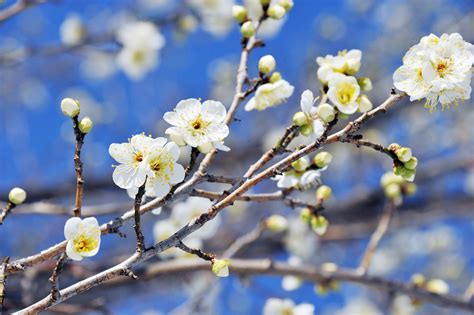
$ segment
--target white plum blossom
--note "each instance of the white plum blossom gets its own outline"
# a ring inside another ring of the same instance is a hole
[[[223,140],[229,135],[229,128],[224,122],[226,115],[226,110],[224,106],[221,102],[209,100],[202,103],[197,99],[190,98],[179,102],[173,112],[168,112],[164,114],[164,120],[174,126],[167,129],[166,133],[170,135],[171,139],[181,146],[187,145],[198,148],[203,153],[207,153],[214,149],[225,151],[231,150],[223,144]]]
[[[117,56],[117,64],[129,77],[136,80],[140,79],[148,72],[157,66],[158,62],[158,51],[165,45],[165,39],[154,24],[150,22],[132,22],[124,25],[119,29],[116,35],[118,42],[123,45],[123,47]]]
[[[335,73],[339,73],[343,74],[354,75],[360,69],[361,63],[362,51],[355,49],[349,51],[345,50],[339,52],[337,56],[327,55],[324,57],[317,57],[316,61],[319,66],[317,74],[319,79],[322,83],[327,84],[331,76]]]
[[[307,116],[312,125],[312,129],[315,136],[319,138],[323,134],[324,130],[324,126],[322,121],[317,118],[318,114],[318,108],[314,106],[314,104],[318,98],[314,98],[313,92],[309,90],[305,90],[302,94],[300,104],[302,110]]]
[[[282,27],[286,20],[286,16],[280,20],[272,19],[265,19],[262,23],[259,29],[258,33],[260,37],[265,38],[271,38],[277,35],[280,31]],[[262,5],[259,0],[244,0],[245,7],[247,8],[249,18],[253,21],[258,21],[262,17],[263,13]],[[271,3],[278,3],[278,1],[274,0]]]
[[[234,4],[234,0],[187,0],[188,4],[196,11],[200,18],[204,30],[217,37],[222,37],[228,33],[233,25],[234,21],[232,13],[232,7]]]
[[[165,141],[166,143],[166,139],[162,138],[158,140],[153,139],[142,134],[135,135],[126,143],[114,143],[109,146],[109,154],[120,164],[116,166],[113,175],[113,180],[116,185],[123,189],[129,189],[133,187],[140,187],[145,181],[147,175],[152,176],[152,174],[148,167],[146,159],[149,151],[152,145]]]
[[[60,27],[60,33],[61,41],[65,44],[70,46],[74,46],[79,44],[85,39],[86,35],[86,30],[82,21],[78,15],[74,14],[75,15],[71,15],[64,20]]]
[[[254,97],[253,96],[245,106],[245,110],[248,111],[255,109],[260,111],[265,109],[269,107],[275,106],[281,104],[287,100],[293,93],[294,87],[284,80],[279,80],[273,83],[266,83],[258,87]]]
[[[330,76],[328,84],[329,88],[327,94],[329,99],[336,107],[341,113],[348,114],[352,114],[357,111],[359,106],[357,102],[360,92],[360,87],[355,77],[349,76],[344,75],[340,73],[335,73]]]
[[[309,157],[305,156],[299,159],[307,166],[302,169],[298,169],[292,168],[281,175],[278,175],[273,179],[278,180],[277,187],[282,188],[297,188],[303,190],[307,189],[315,185],[320,182],[321,172],[325,170],[327,167],[319,169],[314,169],[310,168],[310,162]]]
[[[111,144],[109,148],[109,153],[116,161],[120,163],[115,169],[113,175],[114,183],[121,188],[127,189],[130,196],[132,197],[138,192],[138,188],[144,184],[146,179],[145,192],[146,195],[152,197],[164,197],[170,190],[172,185],[179,183],[184,179],[185,173],[183,166],[177,162],[180,152],[178,146],[173,142],[167,142],[167,138],[153,138],[140,134],[132,137],[128,143]]]
[[[66,249],[66,253],[69,258],[79,261],[83,259],[83,257],[90,257],[96,255],[100,248],[101,236],[101,231],[97,219],[93,217],[82,219],[78,217],[72,217],[66,221],[64,228],[64,234],[67,241]]]
[[[262,315],[285,315],[289,314],[294,315],[314,315],[314,306],[308,303],[304,303],[297,305],[291,300],[287,299],[269,298],[265,303]]]
[[[395,71],[393,76],[394,84],[396,88],[407,93],[412,101],[418,100],[426,98],[425,106],[432,110],[436,108],[437,102],[441,103],[442,107],[448,106],[453,103],[457,105],[459,101],[470,99],[471,90],[472,66],[474,62],[474,45],[464,41],[461,35],[457,33],[452,34],[443,34],[441,37],[431,34],[422,38],[419,43],[412,47],[405,55],[403,59],[403,65]]]

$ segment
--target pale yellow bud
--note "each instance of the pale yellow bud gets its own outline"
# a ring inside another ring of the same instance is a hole
[[[373,88],[371,79],[367,77],[359,77],[357,81],[362,91],[366,91],[367,92],[372,90],[372,88]]]
[[[16,187],[12,189],[11,189],[8,196],[10,202],[16,205],[20,205],[21,204],[25,201],[26,197],[26,192],[22,188]]]
[[[313,133],[313,129],[312,124],[308,124],[301,126],[300,131],[300,132],[303,136],[307,136]]]
[[[301,158],[291,163],[292,168],[299,172],[302,172],[306,170],[310,165],[310,163],[308,159],[304,157]]]
[[[359,112],[365,113],[365,112],[369,111],[373,108],[373,104],[372,103],[366,95],[362,95],[358,97],[356,101],[358,105],[358,108]]]
[[[243,23],[241,27],[241,33],[245,38],[249,38],[253,36],[255,31],[255,28],[252,22],[253,21],[248,21],[244,23]]]
[[[286,13],[286,11],[284,7],[278,4],[273,4],[275,5],[270,5],[270,6],[267,11],[268,16],[272,18],[273,19],[282,19]]]
[[[308,208],[303,208],[300,213],[300,218],[303,222],[308,223],[311,221],[312,215],[312,211]]]
[[[295,113],[292,120],[294,124],[301,127],[302,126],[308,124],[308,117],[305,113],[300,111],[300,112]]]
[[[388,185],[383,189],[387,198],[392,199],[396,199],[400,197],[401,195],[401,187],[397,184],[393,183]]]
[[[232,8],[232,12],[234,19],[240,23],[241,23],[247,20],[247,16],[248,14],[247,10],[244,6],[238,5],[234,5]]]
[[[216,276],[221,277],[228,277],[229,273],[229,268],[230,263],[228,260],[224,259],[214,259],[212,262],[212,271]]]
[[[321,236],[325,234],[327,230],[329,223],[326,218],[321,215],[317,215],[319,216],[313,216],[311,220],[311,226],[314,232],[319,235]]]
[[[316,192],[316,199],[319,201],[323,201],[327,200],[331,197],[332,193],[332,189],[328,186],[327,185],[323,185],[319,187]]]
[[[281,72],[273,72],[269,79],[270,84],[271,83],[274,83],[282,79],[282,77],[280,73]]]
[[[399,148],[396,152],[396,154],[398,158],[401,162],[408,162],[412,157],[412,153],[411,149],[406,147],[401,147],[403,148]]]
[[[326,123],[328,123],[334,120],[336,112],[336,111],[334,108],[334,107],[327,103],[323,103],[325,104],[321,104],[318,108],[318,117],[323,121]]]
[[[284,231],[287,229],[288,225],[288,220],[284,217],[280,215],[273,215],[266,219],[266,227],[271,231],[275,233],[279,233]]]
[[[72,118],[78,115],[80,111],[80,106],[79,102],[73,99],[69,98],[64,98],[61,102],[61,109],[64,114],[65,115]]]
[[[319,168],[323,168],[327,166],[331,163],[333,156],[328,152],[323,151],[323,152],[318,153],[314,158],[313,161]]]
[[[294,4],[293,0],[280,0],[279,3],[286,11],[287,12],[291,10],[293,8]]]
[[[85,134],[89,133],[93,127],[93,123],[91,119],[90,118],[86,116],[87,117],[82,118],[80,122],[79,121],[79,126],[78,126],[81,132]]]
[[[412,170],[416,169],[418,162],[417,158],[415,157],[411,157],[408,161],[404,163],[405,168]]]
[[[271,55],[266,55],[262,57],[261,57],[258,64],[259,71],[264,74],[266,74],[273,71],[274,70],[276,66],[276,62],[274,57]]]
[[[430,279],[426,284],[426,289],[431,292],[439,294],[447,294],[449,290],[449,288],[448,284],[444,281],[440,279]]]

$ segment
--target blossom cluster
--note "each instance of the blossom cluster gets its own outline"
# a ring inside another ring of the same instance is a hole
[[[403,65],[394,72],[393,76],[394,84],[396,88],[407,93],[410,97],[411,101],[426,99],[425,106],[434,111],[438,103],[441,103],[443,109],[453,103],[458,105],[460,101],[466,100],[470,98],[471,90],[472,66],[474,62],[474,46],[468,42],[464,41],[461,35],[457,33],[451,34],[443,34],[440,38],[433,34],[424,37],[406,53],[403,59]]]

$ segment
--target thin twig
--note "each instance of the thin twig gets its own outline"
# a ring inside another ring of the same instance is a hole
[[[41,2],[37,0],[17,0],[15,3],[8,7],[0,11],[0,23],[20,13],[29,7],[36,4],[40,3]]]
[[[136,236],[137,241],[137,245],[136,249],[137,253],[141,255],[145,250],[145,243],[144,236],[141,229],[141,218],[140,209],[143,197],[145,193],[146,180],[140,188],[139,188],[134,200],[134,228]]]
[[[59,289],[59,276],[63,269],[65,263],[67,259],[67,257],[66,253],[62,253],[58,259],[52,274],[49,280],[52,286],[50,295],[51,301],[52,302],[56,301],[60,296]]]
[[[4,208],[2,210],[0,214],[0,224],[1,226],[6,218],[16,206],[14,203],[10,202],[8,202]]]
[[[9,261],[9,257],[5,258],[0,266],[0,314],[3,314],[4,308],[4,301],[6,293],[6,285],[7,275],[6,271],[7,265]]]
[[[471,280],[471,281],[465,292],[463,296],[466,301],[469,302],[470,302],[474,295],[474,280]]]
[[[375,231],[371,236],[368,244],[360,264],[358,270],[361,274],[366,274],[372,260],[374,254],[382,238],[386,232],[388,228],[394,211],[396,207],[394,202],[390,201],[387,203],[379,222]]]
[[[188,253],[193,255],[198,256],[198,257],[208,261],[212,261],[215,257],[216,256],[203,252],[202,250],[198,249],[191,248],[186,245],[181,241],[175,246],[178,248]]]
[[[72,118],[73,122],[73,126],[75,137],[76,142],[75,147],[74,160],[76,175],[76,188],[75,203],[75,207],[73,211],[75,217],[81,217],[81,212],[83,193],[83,188],[84,180],[82,176],[82,170],[83,164],[81,160],[81,151],[84,141],[85,135],[79,128],[79,124],[78,117],[77,115]]]
[[[229,247],[222,255],[222,256],[226,258],[230,258],[234,256],[242,249],[246,246],[256,241],[262,234],[266,228],[264,222],[260,222],[255,228],[248,233],[235,240]]]

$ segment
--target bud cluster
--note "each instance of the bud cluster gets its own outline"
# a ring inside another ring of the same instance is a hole
[[[406,180],[411,182],[415,179],[416,169],[418,162],[417,158],[412,155],[412,150],[407,147],[401,147],[398,143],[394,143],[389,146],[389,150],[395,154],[398,160],[395,163],[393,170],[394,174],[402,177]]]
[[[416,192],[417,188],[416,184],[406,181],[402,176],[396,175],[392,172],[386,172],[381,178],[380,182],[385,194],[385,196],[391,200],[395,201],[396,204],[400,204],[403,200],[403,196],[407,196],[412,195]]]
[[[79,125],[77,126],[82,133],[85,134],[89,133],[93,127],[93,123],[90,117],[87,116],[78,121],[78,115],[80,114],[80,102],[71,98],[64,98],[61,102],[60,107],[63,114],[75,120],[77,119]]]
[[[427,280],[424,275],[417,273],[418,274],[414,274],[411,278],[412,283],[416,286],[436,294],[447,294],[449,290],[449,288],[448,284],[444,281],[440,279],[435,278],[433,279]]]

